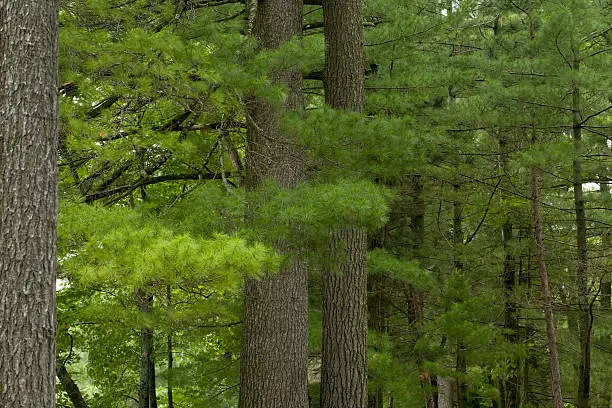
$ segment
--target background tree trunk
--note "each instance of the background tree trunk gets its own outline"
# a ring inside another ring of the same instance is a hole
[[[44,1],[26,0],[19,2],[0,0],[0,406],[26,408],[55,407],[55,343],[56,321],[55,311],[57,196],[58,80],[57,3],[53,0]]]
[[[305,263],[294,258],[291,265],[285,267],[277,274],[267,275],[259,280],[248,279],[246,283],[244,306],[244,322],[241,357],[240,408],[304,408],[308,406],[308,298],[307,269]],[[248,119],[246,177],[245,181],[247,189],[253,190],[262,185],[266,179],[272,179],[283,188],[290,188],[305,179],[304,153],[295,145],[290,136],[282,133],[279,124],[280,110],[270,102],[257,98],[251,98],[247,105]],[[253,34],[263,49],[277,48],[302,32],[302,0],[270,0],[258,2],[253,20]],[[271,84],[281,84],[287,87],[287,98],[282,109],[302,109],[303,81],[301,72],[284,71],[270,73]],[[282,242],[277,242],[277,249],[285,253],[289,251]]]
[[[556,343],[556,333],[552,305],[552,296],[549,287],[548,277],[545,260],[543,235],[541,223],[538,173],[536,169],[532,167],[532,189],[533,217],[535,233],[537,253],[540,275],[540,283],[544,307],[547,330],[548,344],[551,368],[553,403],[553,408],[562,408],[563,404],[561,388],[561,381],[559,363],[559,358]]]
[[[513,238],[513,226],[510,214],[508,214],[502,227],[502,241],[505,253],[504,257],[503,272],[504,302],[504,326],[507,331],[506,340],[513,344],[519,343],[519,317],[517,305],[514,299],[514,295],[516,280],[516,261],[511,249],[511,242]],[[519,361],[514,359],[514,368],[512,372],[508,373],[508,378],[502,382],[500,395],[503,408],[518,408],[520,399],[520,381],[518,373]],[[508,178],[508,160],[509,149],[507,143],[507,136],[503,133],[499,135],[500,167],[502,177]],[[502,193],[502,198],[506,200],[509,198],[505,187],[508,183],[502,180],[500,184]]]
[[[155,382],[155,373],[153,364],[153,331],[149,328],[143,328],[141,331],[141,351],[140,368],[139,391],[138,396],[139,408],[152,408],[156,407],[155,394],[154,386]],[[136,295],[139,311],[145,315],[151,312],[153,297],[145,293],[142,289],[137,289]]]
[[[363,230],[348,226],[342,230],[333,232],[330,245],[333,267],[323,273],[323,328],[322,351],[321,408],[366,408],[368,403],[367,382],[367,233]],[[363,23],[362,0],[325,0],[323,4],[325,43],[325,76],[324,80],[325,100],[331,108],[359,111],[363,110],[364,88]]]
[[[452,379],[449,377],[439,376],[437,377],[438,399],[438,408],[453,408],[453,400]]]
[[[57,362],[56,373],[59,380],[64,390],[67,394],[70,400],[75,408],[89,408],[88,404],[86,403],[78,386],[72,379],[64,363],[60,361]]]
[[[581,97],[578,85],[574,85],[572,93],[572,133],[574,141],[573,181],[574,201],[576,216],[576,228],[577,262],[575,274],[578,304],[580,354],[579,358],[577,404],[578,408],[589,408],[590,390],[590,369],[592,320],[588,298],[588,269],[585,200],[583,192],[582,170],[581,170],[582,118]],[[571,69],[578,72],[580,66],[578,56],[575,56]]]

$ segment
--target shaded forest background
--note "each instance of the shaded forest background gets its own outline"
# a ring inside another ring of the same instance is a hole
[[[58,316],[58,407],[238,407],[244,288],[276,272],[308,265],[308,313],[307,371],[309,406],[319,407],[322,350],[333,340],[322,335],[326,283],[337,276],[350,240],[335,239],[339,231],[362,231],[367,251],[367,407],[551,407],[551,370],[540,266],[546,262],[565,404],[581,407],[610,407],[612,378],[612,323],[610,288],[612,277],[612,137],[609,114],[612,104],[610,3],[602,0],[430,1],[365,0],[362,13],[363,55],[355,61],[364,80],[362,104],[350,106],[332,103],[326,74],[323,5],[304,0],[301,34],[273,46],[257,43],[263,34],[255,16],[258,2],[187,0],[78,0],[60,2],[60,186]],[[275,123],[288,140],[262,136],[264,142],[296,152],[294,156],[248,154],[247,136],[265,130],[256,102],[278,112]],[[278,73],[298,73],[300,85],[293,88]],[[541,223],[542,255],[539,259],[533,224]]]

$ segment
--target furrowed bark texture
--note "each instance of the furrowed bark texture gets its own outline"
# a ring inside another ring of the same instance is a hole
[[[304,408],[308,406],[308,293],[306,264],[295,259],[292,264],[284,268],[277,274],[266,275],[261,280],[247,279],[245,289],[244,320],[241,357],[240,408]],[[271,179],[284,188],[291,188],[305,179],[304,153],[296,146],[290,135],[283,134],[280,130],[279,121],[281,110],[302,109],[303,81],[301,72],[284,71],[271,73],[270,80],[273,84],[283,84],[287,90],[287,99],[281,109],[267,101],[254,97],[248,101],[247,168],[245,183],[248,190],[253,190],[262,185],[266,179]],[[263,49],[274,49],[287,42],[293,37],[302,35],[302,2],[298,0],[270,0],[258,2],[253,24],[253,34]],[[279,241],[276,249],[286,253],[288,248]]]
[[[362,0],[326,0],[323,6],[324,18],[325,48],[326,52],[324,86],[326,103],[333,108],[359,111],[363,110],[364,90],[363,42],[362,17]]]
[[[323,320],[321,398],[321,408],[366,408],[368,403],[367,382],[367,233],[350,225],[341,230],[333,232],[330,245],[333,268],[324,272],[323,281]],[[325,0],[323,4],[325,43],[325,76],[324,80],[325,100],[331,108],[358,111],[363,110],[364,90],[363,41],[362,19],[363,15],[362,0]]]
[[[552,305],[552,297],[549,286],[547,270],[545,260],[543,235],[541,223],[540,204],[538,173],[536,169],[532,167],[532,191],[533,215],[536,243],[536,247],[540,276],[540,284],[544,307],[547,330],[548,344],[551,367],[551,382],[554,408],[562,408],[563,404],[561,388],[561,380],[559,364],[559,358],[556,343],[556,330],[554,320]]]
[[[367,236],[364,230],[351,229],[334,233],[331,244],[331,248],[338,271],[326,271],[323,281],[323,336],[322,349],[321,408],[367,407],[368,400],[367,389],[367,279],[365,262],[367,251]]]
[[[58,136],[57,101],[58,84],[57,75],[57,3],[53,0],[42,1],[28,0],[18,1],[0,0],[0,407],[49,408],[55,407],[55,339],[56,326],[55,306],[57,197],[57,140]]]

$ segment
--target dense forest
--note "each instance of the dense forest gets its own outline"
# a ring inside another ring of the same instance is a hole
[[[242,408],[515,408],[544,407],[611,408],[612,402],[612,5],[606,0],[87,0],[24,1],[23,9],[0,1],[0,407],[151,408],[237,407]]]

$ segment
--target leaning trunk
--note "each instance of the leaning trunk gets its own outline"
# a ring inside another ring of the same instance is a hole
[[[533,218],[535,234],[537,254],[540,276],[540,284],[544,306],[546,324],[547,330],[548,345],[551,367],[551,376],[553,403],[553,408],[563,408],[561,388],[561,382],[558,353],[556,343],[556,333],[552,305],[552,296],[549,287],[548,277],[545,260],[543,234],[541,225],[539,185],[537,168],[532,168],[532,188]]]
[[[58,361],[56,369],[56,374],[64,390],[65,391],[74,407],[75,408],[89,408],[89,407],[82,395],[81,391],[68,372],[64,362]]]

